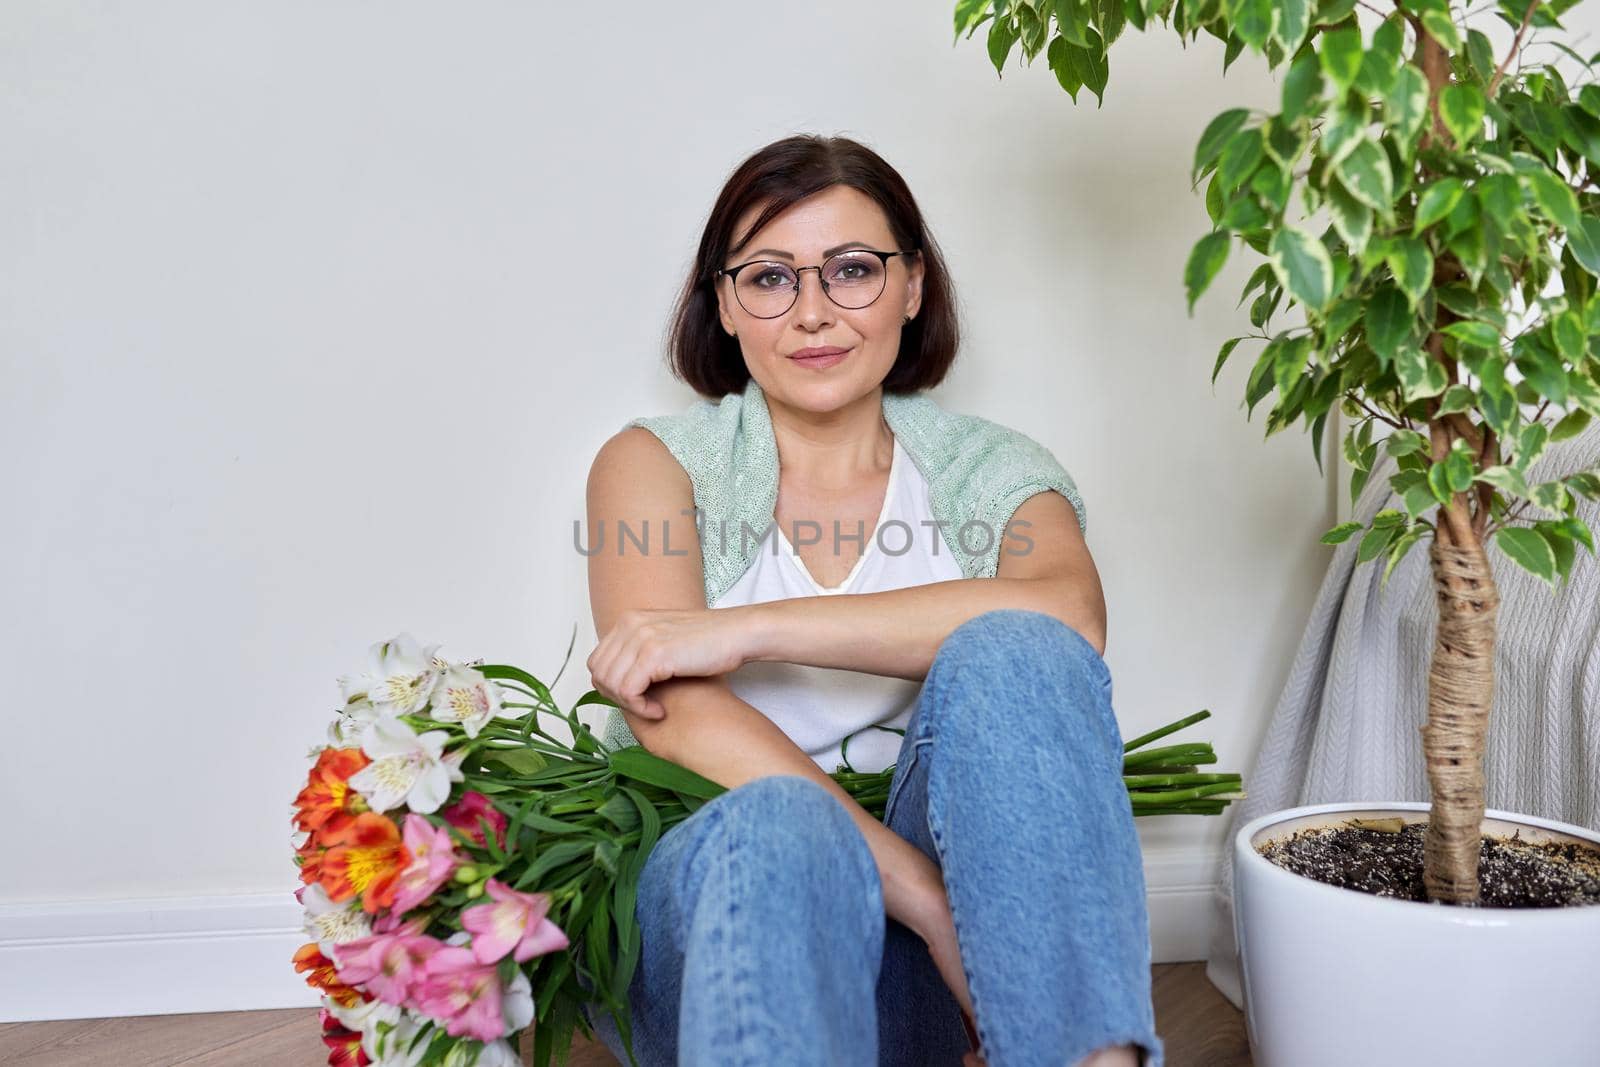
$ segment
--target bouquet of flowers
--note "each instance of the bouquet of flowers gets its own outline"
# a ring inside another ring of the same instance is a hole
[[[515,666],[447,662],[406,634],[371,646],[366,672],[339,678],[343,701],[292,808],[307,941],[295,954],[294,966],[321,995],[324,1038],[333,1067],[513,1067],[522,1063],[518,1044],[531,1031],[535,1067],[565,1061],[575,1032],[593,1034],[582,1009],[589,1004],[610,1014],[633,1061],[626,994],[641,952],[634,905],[640,871],[659,837],[724,788],[639,746],[608,753],[576,712],[584,705],[612,703],[592,689],[563,712],[545,684]],[[1243,794],[1239,774],[1197,774],[1197,765],[1216,761],[1208,743],[1143,747],[1210,714],[1204,710],[1125,745],[1125,779],[1135,814],[1216,813]],[[880,820],[895,768],[859,773],[845,764],[832,777]],[[559,719],[567,738],[546,731],[540,716]]]

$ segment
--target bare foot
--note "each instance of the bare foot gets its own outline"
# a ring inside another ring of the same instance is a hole
[[[1078,1067],[1139,1067],[1139,1051],[1134,1045],[1122,1045],[1096,1051],[1079,1062]]]

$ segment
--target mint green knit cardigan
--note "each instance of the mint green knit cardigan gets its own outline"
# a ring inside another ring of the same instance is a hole
[[[924,392],[902,394],[882,393],[884,421],[928,483],[932,514],[964,578],[994,577],[1006,527],[1020,503],[1040,491],[1055,490],[1064,495],[1075,509],[1081,530],[1086,530],[1086,511],[1073,479],[1046,448],[1020,432],[980,417],[947,411]],[[682,413],[634,418],[622,427],[644,426],[662,441],[689,476],[700,521],[706,605],[711,606],[745,573],[761,543],[740,533],[745,523],[759,535],[774,521],[779,469],[777,448],[764,393],[752,377],[741,393],[731,393],[716,401],[703,398]],[[620,709],[611,708],[603,732],[603,745],[612,750],[637,744]],[[968,551],[960,530],[973,519],[986,524],[993,537],[979,528],[964,539],[982,545],[982,551]],[[719,531],[726,531],[726,551],[723,547]]]

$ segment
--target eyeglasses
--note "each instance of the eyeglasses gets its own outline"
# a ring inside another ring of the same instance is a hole
[[[787,313],[797,300],[799,288],[799,272],[815,269],[824,294],[839,307],[853,310],[868,307],[883,293],[886,283],[888,258],[918,254],[919,249],[887,252],[869,249],[851,249],[831,257],[821,266],[793,267],[780,262],[755,261],[716,271],[712,282],[725,275],[731,277],[737,301],[746,312],[757,318],[775,318]]]

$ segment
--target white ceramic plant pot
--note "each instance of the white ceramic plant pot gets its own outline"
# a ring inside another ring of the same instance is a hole
[[[1255,846],[1301,829],[1337,825],[1350,816],[1425,821],[1428,805],[1411,801],[1309,805],[1269,814],[1242,826],[1234,837],[1234,906],[1249,1035],[1255,1067],[1401,1067],[1449,1063],[1450,1067],[1593,1067],[1600,1064],[1600,905],[1562,908],[1469,908],[1396,900],[1324,884],[1278,867],[1258,854]],[[1600,833],[1566,823],[1490,810],[1483,823],[1484,833],[1509,834],[1521,827],[1523,840],[1580,840],[1600,844]]]

